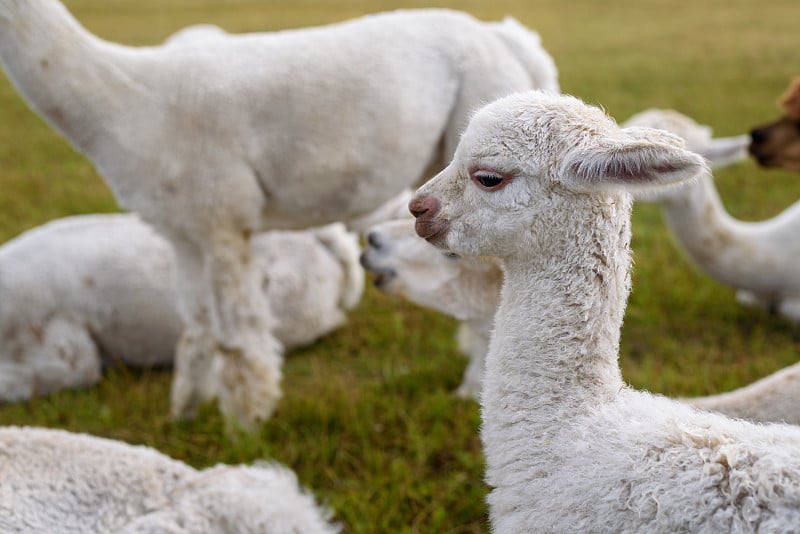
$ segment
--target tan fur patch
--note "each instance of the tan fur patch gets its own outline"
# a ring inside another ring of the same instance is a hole
[[[800,76],[793,79],[787,90],[782,96],[779,102],[786,115],[787,116],[794,119],[800,119]]]

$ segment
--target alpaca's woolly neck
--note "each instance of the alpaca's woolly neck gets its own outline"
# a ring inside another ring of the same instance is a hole
[[[736,241],[737,222],[727,213],[709,176],[702,176],[694,183],[685,185],[665,198],[661,203],[665,222],[685,246],[692,257],[710,259],[709,263],[704,260],[703,265],[709,264],[710,269],[715,269],[715,274],[725,274],[723,269],[718,273],[712,259],[704,258],[721,244]]]
[[[791,207],[775,218],[757,222],[744,222],[731,217],[726,211],[710,176],[704,174],[694,184],[687,184],[661,201],[665,222],[696,265],[715,279],[725,284],[738,288],[751,290],[766,295],[799,291],[800,287],[792,289],[786,282],[797,278],[793,273],[795,264],[785,258],[792,257],[793,237],[800,224],[800,204]]]
[[[486,451],[489,483],[497,488],[512,482],[503,475],[546,464],[547,458],[532,458],[535,454],[547,455],[548,447],[531,447],[531,441],[545,440],[560,429],[565,418],[580,416],[599,403],[612,399],[623,386],[617,360],[620,329],[629,288],[630,198],[626,195],[589,198],[582,211],[563,211],[562,230],[548,225],[555,238],[546,254],[520,245],[519,256],[504,259],[505,279],[487,361],[482,403],[483,415],[482,437]],[[510,465],[523,462],[524,467]]]
[[[17,90],[24,96],[28,104],[80,150],[84,152],[119,111],[130,105],[124,98],[135,76],[124,73],[116,56],[125,48],[101,40],[84,29],[59,1],[51,0],[0,0],[0,61]]]

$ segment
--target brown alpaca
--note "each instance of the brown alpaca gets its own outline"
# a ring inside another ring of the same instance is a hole
[[[780,118],[773,122],[754,128],[751,132],[751,143],[749,149],[750,154],[757,160],[758,164],[764,167],[781,168],[800,172],[800,77],[795,77],[784,94],[779,101],[783,114]]]

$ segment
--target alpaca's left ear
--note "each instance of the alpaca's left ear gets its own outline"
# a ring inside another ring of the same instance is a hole
[[[742,136],[719,138],[714,138],[705,148],[701,153],[706,158],[711,168],[718,168],[733,164],[743,160],[748,157],[747,149],[751,141],[750,135],[740,135]]]
[[[786,116],[793,119],[800,119],[800,77],[795,77],[791,82],[786,92],[782,96],[779,102]]]
[[[626,189],[632,191],[641,191],[657,189],[661,186],[676,185],[694,178],[708,169],[706,162],[703,157],[685,149],[683,140],[662,130],[632,127],[624,129],[620,136],[594,138],[585,145],[576,147],[567,154],[560,164],[560,176],[569,185],[581,190],[615,189]]]

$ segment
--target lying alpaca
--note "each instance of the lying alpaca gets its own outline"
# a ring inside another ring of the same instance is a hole
[[[787,90],[780,100],[780,105],[784,113],[782,117],[770,123],[756,127],[751,132],[751,143],[749,149],[750,153],[762,167],[783,168],[794,171],[800,171],[800,77],[796,77],[790,84]]]
[[[370,228],[366,235],[367,246],[361,256],[361,264],[375,275],[375,284],[382,292],[401,296],[419,305],[437,310],[461,321],[457,336],[459,347],[470,359],[462,381],[456,393],[459,397],[477,399],[480,393],[484,363],[502,282],[502,272],[498,263],[492,259],[454,258],[446,256],[416,235],[412,218],[385,221]]]
[[[401,296],[419,305],[439,311],[462,321],[457,334],[459,349],[470,358],[462,383],[456,392],[460,396],[479,400],[483,377],[485,356],[487,352],[503,279],[500,264],[485,258],[456,258],[448,256],[417,236],[413,219],[407,218],[374,225],[367,233],[367,245],[361,257],[362,265],[375,274],[375,284],[384,293]],[[679,399],[696,407],[756,422],[780,422],[800,424],[800,364],[795,364],[744,387],[728,392],[711,396]],[[724,155],[724,151],[707,152],[712,158]],[[692,188],[691,183],[683,188]]]
[[[571,97],[530,92],[508,96],[483,108],[471,119],[450,165],[420,189],[410,203],[418,234],[444,250],[466,256],[497,256],[502,262],[505,278],[487,360],[482,403],[482,438],[486,457],[491,521],[495,532],[788,532],[800,525],[800,428],[788,425],[756,425],[697,410],[674,400],[633,390],[623,383],[618,364],[619,335],[630,284],[630,190],[639,192],[685,181],[707,170],[703,158],[684,149],[682,140],[663,131],[644,128],[620,128],[602,111]]]
[[[797,265],[800,254],[800,242],[796,237],[800,229],[800,201],[794,204],[775,217],[760,222],[747,222],[736,220],[725,211],[710,175],[705,175],[692,184],[645,197],[659,201],[662,207],[664,220],[680,246],[698,268],[719,282],[737,289],[737,300],[742,304],[772,310],[794,322],[800,322],[800,270]],[[629,119],[623,126],[642,126],[662,129],[684,137],[689,149],[707,156],[713,164],[723,164],[745,157],[746,136],[713,140],[709,129],[676,112],[660,110],[648,110]]]
[[[1,532],[74,533],[92,532],[193,534],[198,533],[335,533],[341,529],[330,522],[330,512],[318,506],[311,494],[300,488],[293,471],[277,465],[233,466],[220,465],[199,471],[149,448],[91,436],[50,429],[23,427],[1,427],[0,432],[0,527]]]
[[[103,363],[116,361],[135,366],[172,365],[182,326],[176,308],[175,259],[170,245],[133,214],[110,214],[67,217],[29,231],[0,247],[0,332],[4,338],[0,350],[0,401],[17,401],[63,388],[87,386],[99,380]],[[363,292],[364,274],[358,263],[360,249],[355,235],[346,231],[341,223],[305,231],[260,233],[251,238],[254,261],[263,281],[263,290],[277,320],[275,335],[288,349],[306,345],[345,323],[345,311],[357,305]],[[205,398],[213,398],[216,387],[213,376],[198,377]]]
[[[10,79],[32,108],[93,162],[123,208],[134,211],[169,239],[176,252],[183,331],[176,362],[175,381],[189,385],[179,391],[174,386],[171,402],[174,417],[190,414],[201,399],[200,386],[190,376],[208,376],[212,361],[221,362],[219,401],[223,414],[251,430],[271,415],[281,395],[281,348],[271,333],[275,324],[259,286],[261,281],[250,254],[248,236],[258,230],[305,227],[361,216],[428,175],[426,170],[448,160],[471,111],[480,104],[513,91],[536,87],[528,65],[495,30],[462,13],[446,10],[412,10],[373,15],[319,28],[185,40],[155,47],[126,47],[99,39],[85,30],[58,0],[0,0],[0,59]],[[540,64],[553,64],[544,49],[529,50]]]
[[[779,422],[800,425],[800,362],[776,372],[749,385],[730,392],[702,397],[680,399],[700,409],[717,412],[729,416],[757,422]]]

